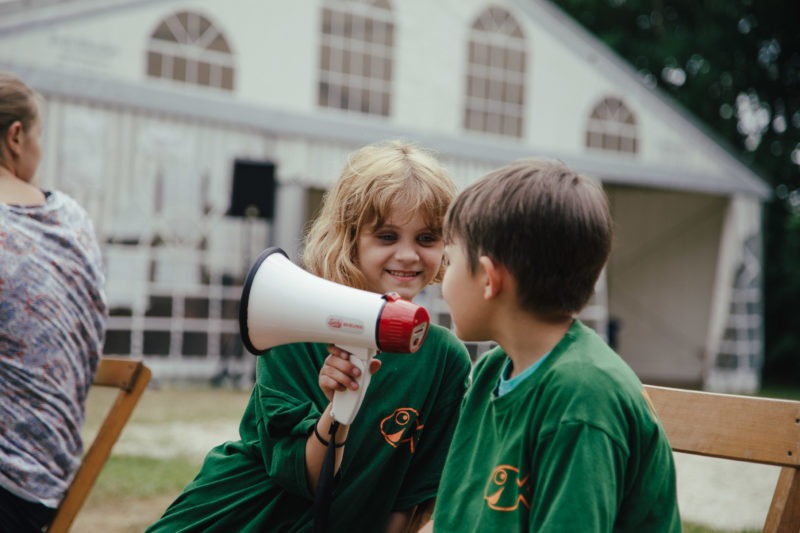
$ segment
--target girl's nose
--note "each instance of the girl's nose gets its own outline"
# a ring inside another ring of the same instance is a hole
[[[396,252],[396,257],[401,260],[410,262],[419,260],[419,255],[417,251],[415,243],[406,243],[402,242],[399,246]]]

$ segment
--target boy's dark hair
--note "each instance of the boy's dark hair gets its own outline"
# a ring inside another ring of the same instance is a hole
[[[455,243],[463,248],[472,274],[477,270],[479,257],[484,255],[501,264],[511,273],[518,285],[518,299],[521,306],[542,318],[560,318],[577,313],[586,305],[593,293],[595,284],[611,250],[613,227],[606,196],[599,182],[578,174],[561,162],[541,159],[526,159],[513,162],[486,175],[460,193],[449,209],[445,219],[444,238],[447,243]]]

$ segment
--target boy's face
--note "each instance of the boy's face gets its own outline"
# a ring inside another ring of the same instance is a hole
[[[381,227],[365,227],[359,235],[357,245],[359,267],[366,278],[369,291],[379,293],[396,292],[404,299],[411,300],[418,294],[432,281],[439,271],[443,257],[443,239],[430,228],[419,210],[414,211],[412,206],[400,206],[408,209],[396,207]]]
[[[463,341],[479,341],[488,340],[487,323],[486,317],[482,310],[485,304],[483,296],[484,290],[480,275],[481,267],[474,273],[470,272],[468,259],[461,245],[457,240],[445,246],[445,255],[449,261],[442,285],[442,294],[447,303],[454,323],[456,335]]]

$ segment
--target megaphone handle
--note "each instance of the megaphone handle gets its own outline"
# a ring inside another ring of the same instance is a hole
[[[335,420],[344,425],[350,425],[354,419],[359,409],[371,379],[371,374],[369,370],[370,362],[377,352],[372,349],[362,347],[346,346],[338,346],[342,349],[351,353],[350,361],[360,369],[361,373],[357,380],[359,386],[357,390],[336,391],[334,394],[331,413]]]

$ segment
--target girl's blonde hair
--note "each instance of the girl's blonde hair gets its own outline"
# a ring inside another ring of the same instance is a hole
[[[11,73],[0,72],[0,138],[4,138],[8,130],[14,122],[19,121],[27,133],[39,117],[39,95],[17,77]],[[0,162],[3,162],[3,154],[2,145],[0,142]]]
[[[321,212],[306,235],[303,257],[304,266],[309,272],[335,282],[366,290],[366,282],[357,264],[357,245],[359,236],[364,226],[378,227],[385,222],[396,206],[412,206],[420,211],[429,227],[437,236],[441,236],[444,214],[455,195],[456,187],[449,175],[432,154],[410,143],[394,140],[368,145],[352,153],[333,189],[324,194]],[[431,283],[441,282],[444,270],[444,264]]]

